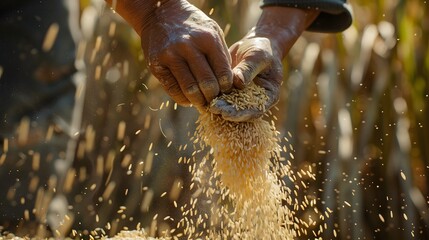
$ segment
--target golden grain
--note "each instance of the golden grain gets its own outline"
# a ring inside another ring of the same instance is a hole
[[[56,40],[59,30],[59,24],[57,23],[52,23],[48,29],[45,36],[42,46],[42,50],[46,52],[48,52],[53,46]]]

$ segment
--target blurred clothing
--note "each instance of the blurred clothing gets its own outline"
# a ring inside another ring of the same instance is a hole
[[[313,9],[317,9],[321,12],[314,22],[311,24],[307,30],[311,31],[320,32],[339,32],[344,30],[350,26],[352,22],[352,14],[350,5],[346,3],[346,0],[262,0],[262,7],[267,6],[282,6],[300,8],[306,9],[310,8]]]
[[[154,106],[169,99],[161,88],[147,89],[148,82],[151,75],[143,70],[144,63],[138,60],[137,46],[132,44],[134,33],[128,25],[111,12],[100,14],[104,10],[87,7],[82,14],[96,14],[85,24],[94,24],[93,34],[81,40],[86,47],[84,51],[85,73],[89,78],[77,82],[74,65],[75,51],[74,33],[69,23],[70,11],[67,5],[74,0],[31,0],[9,1],[0,3],[0,63],[3,73],[0,77],[0,145],[0,192],[0,225],[15,233],[19,230],[32,230],[27,234],[42,238],[46,236],[37,232],[40,227],[53,231],[63,223],[61,216],[65,211],[71,223],[68,227],[79,231],[91,230],[111,224],[110,234],[114,234],[123,227],[150,226],[155,215],[162,219],[169,216],[179,220],[180,210],[174,207],[172,199],[160,196],[179,183],[189,186],[187,166],[176,164],[178,151],[174,144],[166,149],[167,144],[171,141],[182,143],[188,141],[187,128],[183,128],[188,120],[195,121],[196,112],[191,109],[184,111],[169,110],[154,112],[149,106]],[[58,34],[50,51],[43,50],[44,39],[52,24],[58,24]],[[118,124],[125,124],[126,128],[123,139],[118,139],[117,132]],[[142,206],[146,193],[153,194],[153,199],[148,206]],[[187,194],[183,193],[175,199],[179,205],[187,200]],[[93,55],[97,37],[103,40],[98,51]],[[65,190],[65,176],[71,173],[71,183]],[[112,22],[116,24],[116,35],[108,32]],[[159,220],[160,224],[175,226],[176,222]],[[76,112],[83,115],[78,124],[74,122]],[[98,66],[102,67],[98,80],[94,78]],[[124,214],[118,215],[118,208],[126,206]],[[23,143],[21,136],[24,131],[28,137]],[[75,133],[71,125],[79,125]],[[162,128],[168,139],[160,131],[162,118]],[[112,192],[106,197],[106,189]],[[80,98],[76,93],[77,85]],[[130,162],[124,166],[125,160]]]
[[[69,26],[69,12],[66,7],[66,1],[54,0],[26,1],[7,1],[2,4],[0,11],[0,65],[3,70],[0,83],[0,135],[9,135],[13,133],[13,125],[20,121],[23,116],[27,116],[33,119],[39,119],[43,116],[54,114],[51,110],[55,105],[58,99],[74,91],[74,87],[69,77],[75,72],[74,64],[75,50],[75,44]],[[58,33],[52,48],[47,51],[42,49],[43,43],[48,30],[52,24],[58,24]],[[69,119],[69,108],[60,109],[56,114]]]
[[[3,0],[0,4],[0,66],[1,70],[0,79],[0,145],[0,155],[5,157],[0,163],[0,221],[0,225],[14,227],[24,219],[30,221],[46,224],[46,213],[49,203],[49,199],[53,197],[57,181],[63,177],[58,174],[58,162],[64,161],[67,145],[71,139],[68,128],[71,122],[76,88],[73,82],[73,76],[76,71],[74,65],[76,45],[72,35],[70,24],[70,12],[67,5],[71,1],[61,0]],[[37,212],[33,212],[38,197],[43,195],[45,203]],[[44,43],[48,37],[53,41],[52,45]],[[47,37],[48,31],[52,34]]]

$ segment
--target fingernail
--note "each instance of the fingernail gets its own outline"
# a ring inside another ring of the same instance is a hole
[[[238,88],[244,88],[246,84],[245,83],[244,76],[242,72],[242,71],[239,70],[235,70],[234,73],[234,86]]]
[[[232,81],[231,83],[228,77],[229,76],[223,76],[221,77],[220,77],[218,81],[219,81],[219,85],[221,89],[222,94],[223,93],[226,93],[230,91],[232,86]]]
[[[218,80],[220,85],[223,86],[227,84],[228,83],[228,79],[227,76],[223,76],[218,79],[220,80]]]
[[[236,75],[240,80],[243,85],[245,84],[244,77],[243,73],[242,72],[238,70],[237,72],[236,70]]]

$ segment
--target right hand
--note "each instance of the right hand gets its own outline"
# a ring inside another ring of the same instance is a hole
[[[232,63],[234,76],[233,81],[234,87],[240,89],[244,88],[252,82],[265,89],[268,99],[264,109],[246,109],[238,110],[233,106],[224,101],[218,101],[208,109],[213,113],[221,115],[225,120],[239,122],[246,121],[260,117],[268,110],[278,102],[281,84],[283,80],[283,71],[282,60],[286,55],[295,42],[305,29],[312,23],[319,13],[317,10],[307,10],[277,6],[271,7],[265,7],[257,24],[243,39],[231,46],[230,50],[232,57]]]
[[[272,106],[278,102],[280,91],[280,87],[283,80],[283,70],[281,53],[277,52],[269,38],[263,37],[258,37],[251,34],[231,46],[230,50],[232,58],[233,68],[233,80],[234,86],[238,89],[243,89],[252,82],[264,89],[268,98],[264,110],[269,110]],[[229,121],[239,122],[248,121],[260,117],[265,113],[263,109],[244,109],[238,110],[232,105],[220,99],[211,105],[209,110],[213,113],[220,115],[225,119]]]
[[[213,99],[221,93],[225,93],[231,90],[233,83],[232,79],[231,58],[222,31],[216,22],[185,0],[171,0],[164,2],[146,18],[147,22],[142,25],[141,33],[142,47],[150,69],[153,75],[157,77],[166,92],[180,105],[187,105],[191,104],[197,107],[208,105]]]

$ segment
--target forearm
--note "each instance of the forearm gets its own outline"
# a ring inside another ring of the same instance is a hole
[[[274,53],[279,55],[282,60],[285,57],[289,50],[302,33],[303,33],[319,14],[319,10],[311,10],[295,8],[271,6],[269,7],[264,7],[258,22],[253,30],[252,30],[247,37],[265,37],[270,39]]]

